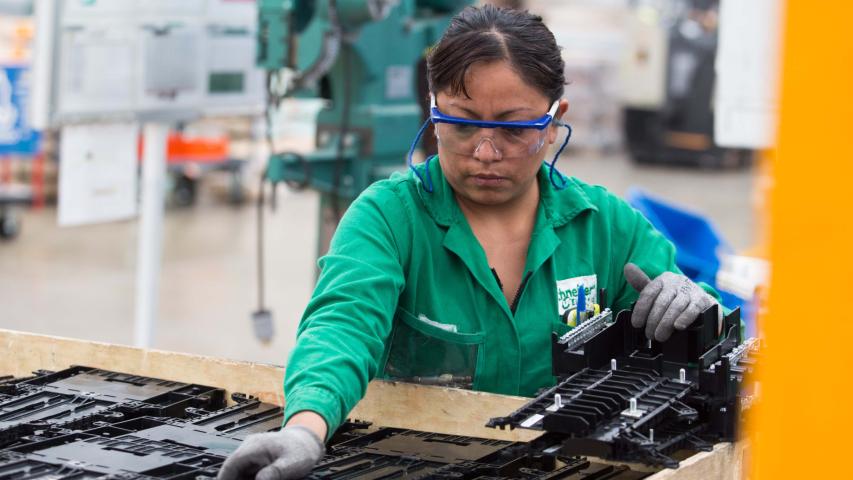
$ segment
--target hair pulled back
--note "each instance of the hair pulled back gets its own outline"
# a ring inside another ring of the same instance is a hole
[[[470,99],[465,84],[465,77],[468,70],[474,63],[506,60],[521,78],[538,90],[552,102],[562,97],[565,84],[564,63],[553,34],[544,24],[540,16],[524,11],[496,7],[491,4],[480,7],[468,7],[452,18],[450,25],[438,43],[431,51],[427,59],[429,88],[434,93],[446,90],[453,96],[463,94]]]

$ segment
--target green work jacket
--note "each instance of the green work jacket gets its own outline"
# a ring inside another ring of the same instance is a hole
[[[436,159],[428,166],[435,190],[428,194],[420,180],[409,172],[373,184],[358,197],[344,215],[330,245],[329,253],[318,261],[322,272],[299,326],[297,343],[287,363],[284,387],[286,398],[285,420],[298,411],[311,410],[325,418],[331,434],[364,395],[369,381],[376,377],[461,386],[502,394],[532,396],[541,388],[555,385],[551,364],[551,335],[569,329],[560,320],[561,314],[575,305],[578,289],[583,287],[592,303],[601,302],[615,312],[629,308],[638,295],[626,282],[622,273],[625,263],[634,262],[652,278],[666,270],[677,272],[674,246],[649,224],[641,214],[606,189],[569,178],[567,187],[558,191],[549,183],[547,167],[539,171],[540,201],[526,260],[524,279],[512,305],[508,303],[481,246],[461,211]],[[598,289],[606,289],[606,298],[598,299]]]

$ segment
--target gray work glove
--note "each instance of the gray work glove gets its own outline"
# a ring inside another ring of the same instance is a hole
[[[218,475],[217,480],[241,480],[245,479],[266,480],[285,480],[302,478],[308,475],[325,452],[325,446],[315,433],[304,426],[289,426],[276,432],[254,434],[247,436],[239,448],[226,459]]]
[[[632,326],[639,329],[645,325],[645,337],[661,342],[666,341],[672,334],[674,329],[685,330],[698,316],[717,301],[685,276],[666,271],[652,280],[638,267],[631,262],[624,266],[624,274],[627,281],[639,294],[632,313]]]

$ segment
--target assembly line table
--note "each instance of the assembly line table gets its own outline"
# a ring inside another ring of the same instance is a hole
[[[229,393],[238,391],[257,397],[262,401],[282,405],[284,401],[282,386],[283,366],[247,362],[50,336],[0,329],[0,375],[25,376],[38,369],[59,370],[75,365],[83,365],[128,373],[225,388]],[[513,441],[530,441],[540,433],[524,430],[499,430],[484,427],[489,418],[508,414],[525,404],[530,399],[464,390],[382,381],[372,381],[365,396],[349,417],[384,426]],[[679,469],[661,471],[647,478],[655,480],[672,479],[710,479],[733,480],[741,478],[743,461],[747,448],[745,442],[716,444],[712,451],[698,453],[682,461]],[[649,471],[648,467],[631,465],[635,469]]]

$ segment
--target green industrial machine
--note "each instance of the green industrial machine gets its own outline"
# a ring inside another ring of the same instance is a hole
[[[306,156],[285,152],[273,152],[266,171],[267,181],[274,183],[283,182],[319,190],[326,201],[345,206],[372,182],[404,167],[406,154],[423,120],[419,96],[418,67],[427,49],[438,40],[454,14],[473,0],[260,0],[258,64],[270,73],[270,101],[273,106],[286,96],[328,98],[329,106],[318,113],[317,121],[316,150]]]
[[[315,189],[321,193],[317,254],[324,254],[345,207],[371,183],[405,167],[407,153],[426,115],[418,100],[426,97],[423,61],[426,52],[442,35],[453,15],[475,1],[471,0],[257,0],[259,10],[257,64],[268,72],[269,104],[267,119],[272,122],[270,114],[285,97],[320,98],[329,99],[328,106],[318,113],[315,151],[306,155],[290,152],[272,152],[265,173],[265,180],[274,186],[283,182],[293,186]],[[272,313],[264,307],[263,262],[263,192],[258,201],[258,272],[259,288],[258,309],[252,316],[256,336],[262,341],[269,341],[273,335]]]

